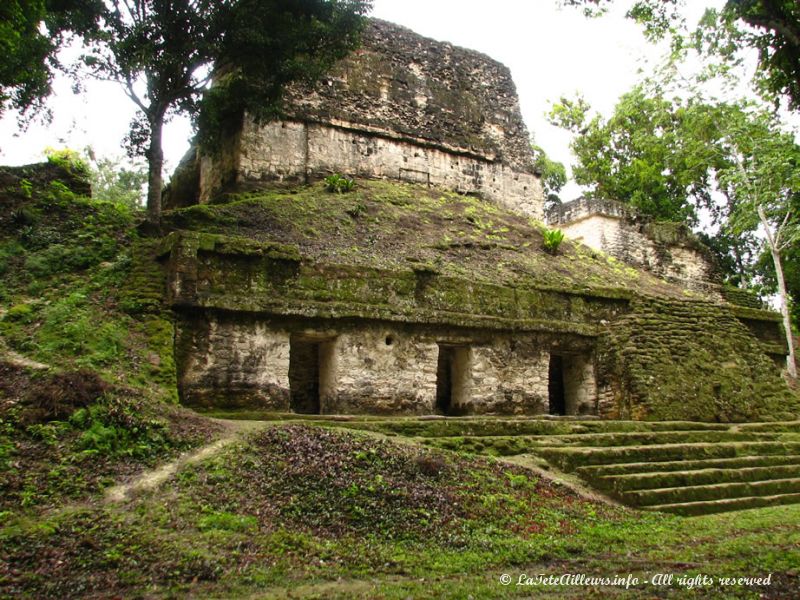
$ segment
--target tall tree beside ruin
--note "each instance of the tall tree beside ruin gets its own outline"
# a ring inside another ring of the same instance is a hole
[[[149,221],[157,222],[160,217],[163,180],[162,130],[165,122],[173,114],[186,113],[195,117],[206,107],[211,125],[238,116],[250,108],[256,117],[275,114],[282,88],[289,82],[317,76],[356,46],[364,15],[371,8],[368,0],[144,0],[105,0],[96,31],[86,38],[86,50],[81,59],[81,73],[120,83],[139,110],[128,139],[133,152],[143,154],[148,162],[147,212]],[[219,80],[220,86],[204,101],[211,80]]]
[[[791,133],[782,131],[774,116],[765,112],[750,112],[743,110],[730,113],[723,127],[723,135],[720,141],[720,148],[724,153],[727,166],[717,174],[720,188],[735,200],[735,206],[730,218],[735,230],[745,232],[761,228],[775,271],[779,302],[789,350],[787,369],[792,378],[797,377],[792,331],[789,299],[783,265],[784,254],[800,237],[800,219],[794,211],[800,191],[800,149]]]
[[[587,186],[597,195],[628,203],[654,218],[695,223],[699,209],[708,210],[718,230],[713,242],[731,257],[730,265],[740,283],[751,281],[763,243],[771,258],[790,352],[788,370],[796,378],[791,332],[790,303],[783,267],[784,253],[793,251],[800,240],[800,220],[795,210],[800,202],[800,150],[792,132],[785,131],[773,114],[750,103],[709,103],[699,98],[671,99],[661,96],[656,89],[639,86],[619,100],[612,117],[590,116],[590,107],[583,99],[563,99],[555,105],[550,117],[554,123],[573,132],[572,149],[578,161],[573,170],[577,182]]]
[[[584,99],[562,99],[554,105],[549,117],[552,123],[573,133],[571,148],[577,160],[572,170],[576,182],[589,187],[592,194],[630,204],[642,212],[661,220],[696,222],[697,206],[709,205],[710,171],[716,156],[702,143],[703,136],[711,133],[698,123],[698,108],[663,97],[640,86],[622,96],[610,118],[590,114],[591,108]]]

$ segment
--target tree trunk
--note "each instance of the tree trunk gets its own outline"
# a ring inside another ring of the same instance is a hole
[[[788,346],[787,367],[788,374],[795,380],[797,377],[797,369],[796,365],[791,323],[791,319],[789,311],[788,296],[786,288],[780,253],[780,249],[776,246],[775,239],[772,234],[763,209],[759,206],[758,213],[762,223],[767,231],[767,238],[776,273],[781,312]]]
[[[149,172],[148,177],[147,212],[148,221],[155,226],[159,223],[161,215],[161,205],[163,182],[163,160],[162,133],[164,117],[160,112],[150,119],[150,144],[146,154],[148,161]]]
[[[748,282],[745,271],[744,262],[742,255],[740,244],[734,240],[732,246],[734,257],[735,267],[740,278],[739,283],[739,288],[746,288],[749,282]]]

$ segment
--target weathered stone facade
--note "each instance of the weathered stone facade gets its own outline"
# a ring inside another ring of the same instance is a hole
[[[632,266],[650,271],[656,275],[689,289],[710,294],[716,298],[720,297],[719,280],[711,254],[684,224],[655,222],[620,202],[586,197],[552,207],[546,215],[548,224],[559,227],[569,238],[606,253]]]
[[[508,69],[481,54],[428,40],[400,27],[378,21],[371,24],[363,47],[315,87],[290,89],[284,119],[263,125],[247,120],[214,157],[190,158],[182,166],[165,206],[184,209],[165,214],[163,225],[169,231],[160,253],[167,275],[168,300],[176,315],[176,359],[181,400],[190,406],[248,407],[316,414],[594,414],[606,417],[734,420],[781,415],[788,392],[775,366],[783,355],[779,317],[756,306],[734,306],[724,302],[705,253],[688,232],[642,220],[620,204],[584,200],[563,206],[549,217],[572,237],[638,268],[629,267],[578,244],[564,243],[556,256],[542,249],[542,228],[528,217],[542,218],[543,195]],[[316,178],[333,172],[382,181],[361,181],[352,195],[327,194]],[[685,288],[714,293],[714,302],[703,301]],[[237,191],[263,191],[238,198]]]
[[[528,132],[522,120],[513,81],[506,67],[479,53],[426,39],[404,28],[381,21],[372,21],[365,35],[362,49],[340,63],[328,77],[314,87],[294,86],[287,95],[284,119],[260,125],[246,118],[239,133],[231,137],[217,155],[201,157],[199,200],[206,203],[223,189],[239,189],[268,181],[303,181],[337,172],[357,177],[386,178],[419,183],[482,196],[502,206],[542,219],[543,195],[541,182],[533,167]]]
[[[778,320],[763,311],[695,302],[666,301],[658,312],[675,315],[657,318],[639,314],[638,305],[651,307],[632,296],[591,292],[510,289],[472,281],[467,314],[460,297],[448,293],[454,285],[468,285],[428,273],[424,290],[418,284],[420,273],[369,271],[306,261],[287,248],[210,235],[184,232],[167,237],[163,251],[169,274],[169,295],[178,315],[176,349],[181,397],[186,404],[197,406],[239,406],[323,414],[590,414],[647,417],[646,404],[637,405],[635,398],[659,398],[660,384],[648,383],[647,377],[666,376],[669,394],[702,400],[704,394],[689,392],[681,375],[687,366],[704,373],[701,386],[749,397],[768,392],[779,398],[781,383],[766,354],[780,353]],[[729,370],[716,368],[725,363],[752,370],[751,388],[732,390]],[[621,331],[645,331],[655,323],[656,328],[647,337],[653,348],[632,351]],[[728,421],[743,417],[742,407],[736,403],[721,416]],[[668,359],[687,351],[697,354],[686,366]],[[696,407],[698,419],[713,417],[720,408]],[[650,359],[664,362],[642,371]]]
[[[356,323],[312,322],[289,319],[247,318],[213,311],[200,316],[189,314],[180,319],[178,326],[180,382],[184,403],[197,406],[259,407],[280,411],[328,414],[478,414],[482,413],[533,414],[548,413],[548,362],[553,341],[530,335],[512,335],[481,331],[456,333],[435,327],[409,326],[377,322]],[[568,404],[562,409],[570,414],[595,412],[592,373],[566,373]]]

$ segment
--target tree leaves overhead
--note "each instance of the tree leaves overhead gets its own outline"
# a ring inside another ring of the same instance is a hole
[[[151,221],[156,221],[160,213],[163,156],[161,141],[163,125],[172,113],[188,113],[200,128],[200,138],[208,147],[218,143],[226,129],[239,125],[245,110],[262,119],[277,115],[282,88],[293,80],[316,78],[356,46],[362,23],[362,17],[371,6],[368,0],[105,0],[95,29],[85,36],[86,50],[81,59],[84,68],[95,77],[119,82],[140,111],[132,124],[129,139],[133,152],[145,154],[149,163],[148,210]]]
[[[721,58],[724,64],[716,66],[717,70],[724,71],[732,65],[741,64],[743,51],[755,49],[759,57],[759,69],[755,76],[756,82],[767,95],[774,99],[785,98],[793,109],[800,109],[800,3],[795,0],[728,0],[721,10],[708,9],[695,30],[687,36],[687,24],[681,9],[687,5],[687,0],[636,0],[626,14],[643,26],[646,36],[652,41],[671,36],[673,48],[678,51],[693,46],[707,58]],[[594,17],[603,14],[615,0],[561,0],[562,6],[583,7],[585,15]]]
[[[800,109],[800,4],[795,0],[729,0],[719,15],[716,26],[727,33],[729,40],[758,49],[760,68],[756,79],[763,89],[775,95],[782,95],[788,98],[793,108]],[[742,23],[749,27],[740,27]]]
[[[53,71],[59,67],[56,53],[68,33],[85,34],[93,30],[102,4],[91,0],[4,0],[0,5],[0,102],[0,116],[8,109],[34,114],[43,110],[46,97],[50,95]]]

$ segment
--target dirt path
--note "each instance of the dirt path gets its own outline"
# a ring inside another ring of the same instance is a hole
[[[23,356],[7,347],[5,342],[0,336],[0,359],[19,367],[29,368],[39,370],[46,370],[51,368],[49,365],[33,360]],[[0,318],[2,318],[2,314],[0,312]]]
[[[116,485],[106,490],[104,501],[111,503],[119,503],[131,498],[138,493],[154,489],[167,480],[184,466],[200,462],[219,453],[224,448],[238,440],[245,434],[268,426],[266,422],[252,421],[223,421],[226,427],[226,432],[223,437],[212,443],[184,454],[176,459],[157,468],[140,474],[132,481]]]

